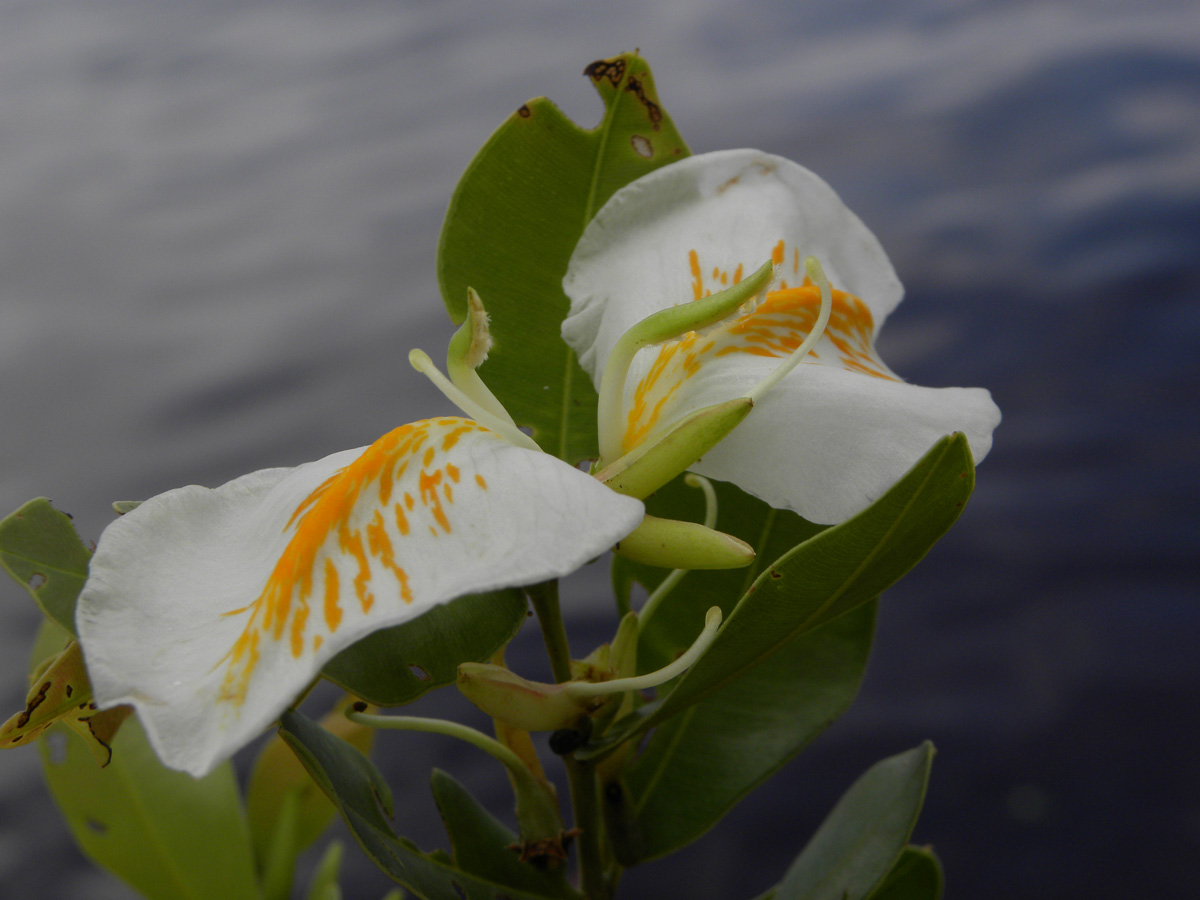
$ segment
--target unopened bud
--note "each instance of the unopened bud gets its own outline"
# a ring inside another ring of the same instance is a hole
[[[633,561],[672,569],[724,569],[745,567],[754,561],[755,553],[751,546],[737,538],[696,523],[657,518],[647,515],[637,529],[613,547],[615,553]]]

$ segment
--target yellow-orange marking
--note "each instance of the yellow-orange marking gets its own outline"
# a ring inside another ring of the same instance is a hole
[[[343,613],[339,603],[340,586],[338,573],[332,559],[325,557],[325,577],[324,616],[329,632],[336,632],[342,619]]]
[[[452,484],[460,481],[463,472],[451,463],[435,469],[438,454],[452,448],[467,432],[487,430],[469,419],[447,417],[405,425],[383,436],[345,468],[327,478],[298,505],[283,529],[292,535],[256,600],[224,615],[248,614],[246,625],[220,664],[227,666],[220,697],[238,706],[244,702],[251,678],[264,650],[263,637],[280,642],[287,633],[290,654],[300,658],[308,644],[315,652],[346,621],[342,600],[342,578],[349,579],[363,614],[369,613],[378,599],[371,588],[378,569],[393,575],[404,603],[415,602],[408,572],[397,562],[397,539],[410,536],[412,515],[429,516],[444,534],[453,531],[446,507],[453,504]],[[416,491],[396,490],[415,458],[420,460]],[[309,608],[315,584],[320,586],[323,614],[315,620],[324,633],[311,633],[315,623]],[[487,490],[483,476],[474,472],[476,485]],[[440,532],[430,524],[432,534]]]
[[[766,358],[784,358],[796,350],[814,326],[820,310],[820,293],[806,277],[801,287],[782,287],[767,294],[752,311],[738,315],[707,335],[702,344],[694,331],[660,345],[648,370],[634,388],[626,419],[623,447],[627,451],[637,446],[657,427],[685,381],[700,370],[705,360],[739,353]],[[832,312],[825,331],[805,363],[831,365],[876,378],[899,380],[886,366],[874,351],[874,323],[869,309],[860,299],[844,291],[832,290]],[[702,267],[696,250],[688,253],[694,299],[710,295],[724,271],[714,266],[714,284],[710,287],[701,282]],[[780,266],[787,257],[787,244],[780,239],[771,250],[773,263]],[[800,272],[799,248],[792,248],[793,270]],[[740,263],[733,276],[734,284],[741,280],[742,270]]]

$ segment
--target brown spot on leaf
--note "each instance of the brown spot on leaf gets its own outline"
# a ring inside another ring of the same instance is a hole
[[[46,575],[42,573],[33,573],[28,580],[27,585],[30,590],[35,591],[39,590],[48,580]]]
[[[597,83],[605,79],[609,80],[613,87],[618,87],[625,73],[626,63],[623,58],[598,60],[588,65],[584,70],[583,74]]]
[[[637,78],[632,76],[628,79],[626,90],[633,93],[640,103],[645,107],[647,115],[654,131],[660,130],[660,124],[663,118],[663,114],[660,107],[647,96],[643,82]]]
[[[529,104],[523,104],[517,111],[518,115],[522,118],[528,119],[532,116],[532,111],[528,105]]]
[[[46,698],[46,694],[52,683],[48,681],[41,685],[36,695],[30,699],[24,712],[18,717],[17,724],[17,728],[24,728],[28,723],[32,715],[36,709]]]

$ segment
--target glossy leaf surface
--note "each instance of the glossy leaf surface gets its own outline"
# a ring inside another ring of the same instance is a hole
[[[757,665],[791,641],[880,594],[914,566],[956,520],[973,488],[974,470],[966,440],[959,434],[940,440],[905,477],[864,512],[842,524],[827,529],[785,554],[759,575],[721,629],[712,645],[641,727],[646,728],[678,712]]]
[[[858,779],[844,795],[790,868],[776,890],[775,900],[861,900],[887,876],[908,840],[923,802],[934,751],[932,745],[927,743],[879,762]]]
[[[545,97],[529,101],[507,119],[482,148],[463,175],[448,210],[439,245],[438,272],[443,298],[455,323],[464,319],[468,285],[478,292],[490,315],[495,346],[478,372],[520,425],[532,427],[534,437],[544,449],[573,463],[596,453],[596,393],[573,353],[560,338],[560,327],[570,305],[560,286],[571,254],[589,219],[619,187],[689,153],[686,146],[660,104],[648,64],[634,53],[592,63],[585,71],[606,104],[601,124],[590,130],[577,126]]]
[[[755,787],[767,779],[850,706],[864,673],[873,635],[875,604],[868,604],[791,643],[763,663],[660,726],[624,778],[636,827],[623,835],[614,835],[614,842],[626,839],[622,854],[631,864],[667,854],[700,837]]]

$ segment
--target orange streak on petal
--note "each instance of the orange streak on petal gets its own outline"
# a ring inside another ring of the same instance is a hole
[[[696,249],[691,249],[688,254],[690,269],[693,279],[693,292],[695,300],[701,299],[704,295],[704,288],[701,270],[698,255]]]
[[[328,556],[325,560],[325,567],[324,618],[330,632],[336,632],[340,624],[343,614],[339,602],[340,586],[338,572],[332,560]]]

